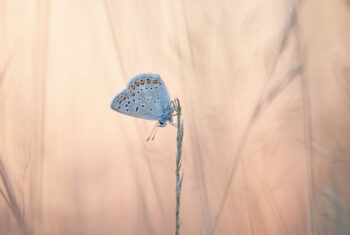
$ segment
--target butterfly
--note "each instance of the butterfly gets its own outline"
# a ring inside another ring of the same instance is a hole
[[[132,78],[127,85],[127,87],[115,96],[112,101],[110,107],[117,112],[138,118],[158,121],[157,126],[162,127],[166,126],[168,122],[173,125],[173,116],[174,108],[170,99],[169,94],[165,85],[161,78],[158,74],[147,73],[143,73]]]

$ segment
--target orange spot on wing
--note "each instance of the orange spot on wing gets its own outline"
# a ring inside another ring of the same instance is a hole
[[[144,85],[145,81],[144,83],[144,80],[141,80],[141,85]]]
[[[135,82],[135,85],[138,86],[139,86],[139,82]]]
[[[127,98],[125,97],[124,96],[122,100],[125,100]]]
[[[135,85],[133,85],[132,88],[132,90],[135,90]]]
[[[150,84],[151,82],[151,80],[149,79],[147,79],[147,84]]]
[[[132,92],[131,96],[135,96],[135,92]]]
[[[158,84],[158,80],[154,80],[153,83],[154,84]]]

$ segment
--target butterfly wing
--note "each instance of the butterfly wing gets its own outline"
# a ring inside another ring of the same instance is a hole
[[[111,106],[112,109],[118,112],[135,117],[140,118],[151,120],[161,120],[164,115],[164,111],[170,104],[170,98],[167,90],[164,83],[158,74],[148,74],[144,73],[136,76],[130,80],[128,84],[126,89],[117,94],[112,101]]]

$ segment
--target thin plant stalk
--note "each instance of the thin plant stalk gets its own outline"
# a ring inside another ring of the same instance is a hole
[[[0,178],[4,186],[4,188],[0,187],[0,194],[13,214],[21,231],[23,235],[30,235],[31,233],[28,227],[24,217],[23,212],[21,208],[18,203],[17,198],[14,191],[11,183],[8,177],[6,170],[2,161],[1,156],[0,157]]]
[[[184,173],[183,175],[183,171],[180,178],[181,164],[182,149],[183,131],[183,122],[181,119],[182,111],[179,99],[175,98],[173,103],[175,111],[176,111],[177,119],[177,139],[176,137],[177,142],[176,163],[176,170],[175,175],[176,173],[176,213],[175,211],[176,219],[176,224],[175,235],[179,235],[180,223],[180,201],[182,184]]]

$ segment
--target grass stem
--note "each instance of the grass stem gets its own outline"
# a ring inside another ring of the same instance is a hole
[[[175,98],[173,103],[175,111],[176,111],[177,119],[177,139],[176,137],[177,142],[176,163],[176,173],[175,171],[176,177],[176,213],[175,211],[176,218],[176,224],[175,235],[179,235],[180,223],[180,202],[182,183],[184,174],[182,172],[180,177],[181,163],[182,150],[183,130],[183,122],[181,119],[182,111],[179,99]]]

